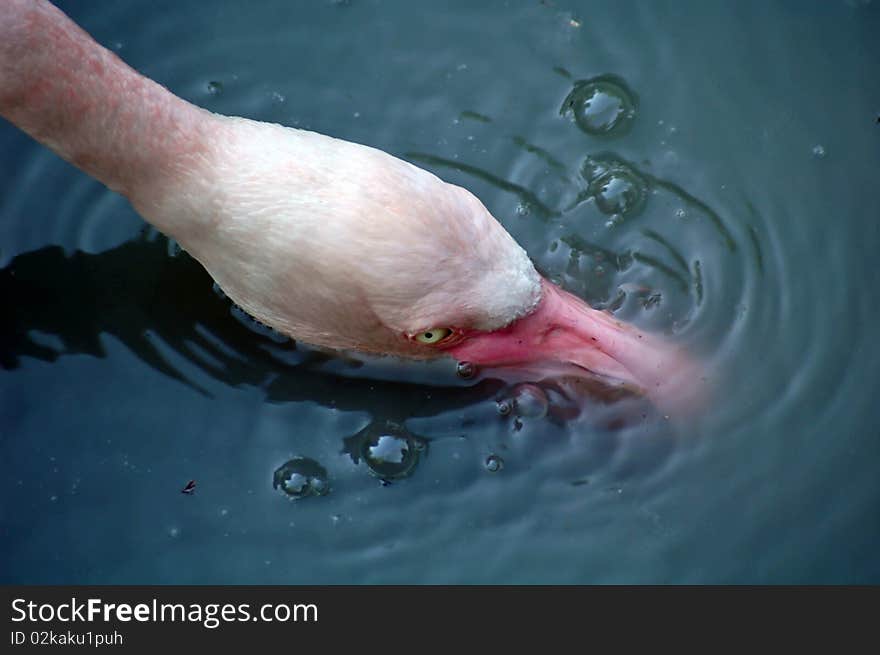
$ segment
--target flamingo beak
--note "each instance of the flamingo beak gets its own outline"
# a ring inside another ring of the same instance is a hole
[[[614,318],[610,313],[594,309],[582,300],[543,279],[542,299],[532,313],[501,329],[491,332],[474,332],[449,349],[449,353],[460,361],[467,361],[489,369],[515,370],[544,378],[571,374],[604,380],[609,386],[620,386],[647,397],[665,412],[693,408],[704,384],[695,363],[678,348],[658,337],[643,332]]]

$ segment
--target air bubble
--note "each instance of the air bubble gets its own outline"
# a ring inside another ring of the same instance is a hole
[[[498,472],[502,470],[504,466],[504,461],[499,455],[492,454],[487,457],[485,461],[485,466],[486,470],[493,473]]]
[[[575,83],[574,87],[565,99],[559,113],[563,115],[571,112],[577,125],[585,132],[592,135],[608,135],[614,133],[621,133],[628,129],[636,113],[636,97],[621,78],[611,75],[605,75],[587,80],[581,80]]]
[[[456,371],[457,375],[463,379],[468,379],[473,378],[477,371],[477,366],[471,362],[463,361],[457,364]]]
[[[279,489],[291,497],[296,499],[327,494],[330,489],[326,469],[313,459],[302,457],[295,457],[284,464],[275,471],[273,478],[273,488]]]
[[[812,148],[812,152],[813,156],[820,159],[826,157],[826,150],[821,144],[817,144]]]
[[[513,405],[511,401],[505,399],[503,400],[497,401],[496,406],[498,414],[502,416],[507,416],[511,414],[513,410]]]
[[[617,223],[625,217],[635,215],[643,209],[647,193],[647,185],[644,178],[629,164],[610,155],[588,156],[582,167],[582,175],[588,186],[586,195],[593,198],[598,209],[605,214],[614,217],[613,222]]]
[[[411,437],[403,434],[382,434],[366,442],[362,453],[364,459],[372,473],[383,480],[390,480],[403,478],[409,476],[415,468],[418,462],[420,453],[424,448]]]
[[[422,455],[426,453],[428,446],[428,441],[422,437],[414,435],[401,425],[390,420],[372,423],[356,434],[345,439],[343,452],[348,454],[357,465],[362,460],[366,463],[370,473],[385,482],[410,476],[415,471]]]
[[[514,406],[517,416],[530,419],[539,419],[546,416],[549,408],[549,401],[546,394],[541,388],[536,385],[527,383],[518,385],[512,393]]]

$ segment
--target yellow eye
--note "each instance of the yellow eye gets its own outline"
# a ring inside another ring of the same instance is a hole
[[[452,332],[452,330],[448,328],[434,328],[417,334],[415,337],[416,341],[423,344],[436,344],[448,337]]]

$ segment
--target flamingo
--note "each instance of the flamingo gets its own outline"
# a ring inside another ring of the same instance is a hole
[[[132,69],[46,0],[0,0],[0,115],[86,173],[127,198],[142,218],[173,238],[205,267],[226,294],[257,320],[300,341],[322,347],[418,359],[450,356],[485,368],[591,376],[638,391],[665,408],[690,405],[701,385],[693,358],[665,339],[641,331],[550,283],[538,273],[527,254],[473,194],[418,167],[372,147],[280,125],[215,114],[191,104]]]

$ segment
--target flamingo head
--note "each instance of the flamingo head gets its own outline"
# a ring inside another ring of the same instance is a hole
[[[174,215],[186,214],[187,198],[212,199],[210,212],[202,204],[194,214],[212,217],[192,234],[190,251],[205,265],[226,293],[257,319],[308,344],[422,359],[448,356],[507,374],[518,373],[541,378],[562,374],[590,376],[663,401],[695,383],[691,361],[676,346],[621,322],[542,278],[525,252],[473,194],[384,152],[313,133],[239,119],[224,119],[216,132],[219,147],[206,176],[186,186],[187,197],[173,200]],[[147,216],[157,208],[141,208]]]

